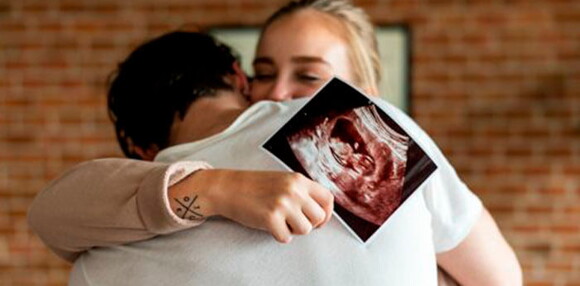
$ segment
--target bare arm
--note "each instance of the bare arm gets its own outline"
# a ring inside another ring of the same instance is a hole
[[[522,271],[516,256],[514,252],[503,237],[494,220],[487,210],[483,209],[482,214],[475,224],[466,238],[456,247],[446,252],[437,255],[438,264],[443,268],[462,285],[469,286],[474,285],[497,286],[504,285],[509,286],[518,285],[522,285]]]

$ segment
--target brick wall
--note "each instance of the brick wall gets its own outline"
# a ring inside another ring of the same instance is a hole
[[[580,112],[580,2],[571,0],[535,1],[460,1],[361,0],[355,2],[366,8],[377,23],[409,23],[413,32],[413,112],[419,123],[434,137],[466,182],[482,199],[492,212],[524,265],[526,285],[580,285]],[[223,24],[259,24],[278,6],[286,1],[232,0],[195,1],[191,0],[80,1],[64,0],[1,0],[0,5],[0,285],[66,285],[69,267],[50,253],[28,229],[25,218],[27,208],[37,192],[60,173],[78,162],[96,157],[120,155],[104,107],[104,80],[117,61],[144,39],[191,21],[204,25]]]

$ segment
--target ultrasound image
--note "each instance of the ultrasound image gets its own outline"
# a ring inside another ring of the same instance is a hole
[[[406,155],[409,138],[391,129],[380,117],[374,105],[368,105],[331,117],[325,117],[323,121],[315,125],[307,126],[293,134],[287,136],[288,143],[297,158],[311,178],[330,188],[334,192],[336,202],[360,218],[377,225],[381,225],[394,211],[401,204],[406,162]]]

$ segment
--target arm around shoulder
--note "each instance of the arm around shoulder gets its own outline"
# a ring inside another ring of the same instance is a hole
[[[523,284],[522,271],[520,265],[514,252],[502,235],[493,218],[488,211],[484,208],[481,215],[465,239],[454,248],[448,251],[437,254],[437,258],[438,264],[452,276],[462,285],[481,285],[498,286],[503,285],[510,286]]]

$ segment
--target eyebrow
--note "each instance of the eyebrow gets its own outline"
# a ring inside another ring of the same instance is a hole
[[[263,64],[268,64],[272,65],[274,64],[272,59],[267,57],[258,57],[253,60],[252,65]]]
[[[295,63],[320,63],[325,65],[330,66],[330,63],[319,57],[309,56],[297,56],[291,58],[291,61]],[[273,66],[274,62],[271,58],[267,57],[258,57],[253,60],[252,65],[263,64],[269,64]]]
[[[309,56],[298,56],[292,58],[292,62],[299,63],[321,63],[326,65],[330,65],[328,62],[323,59],[319,57]]]

